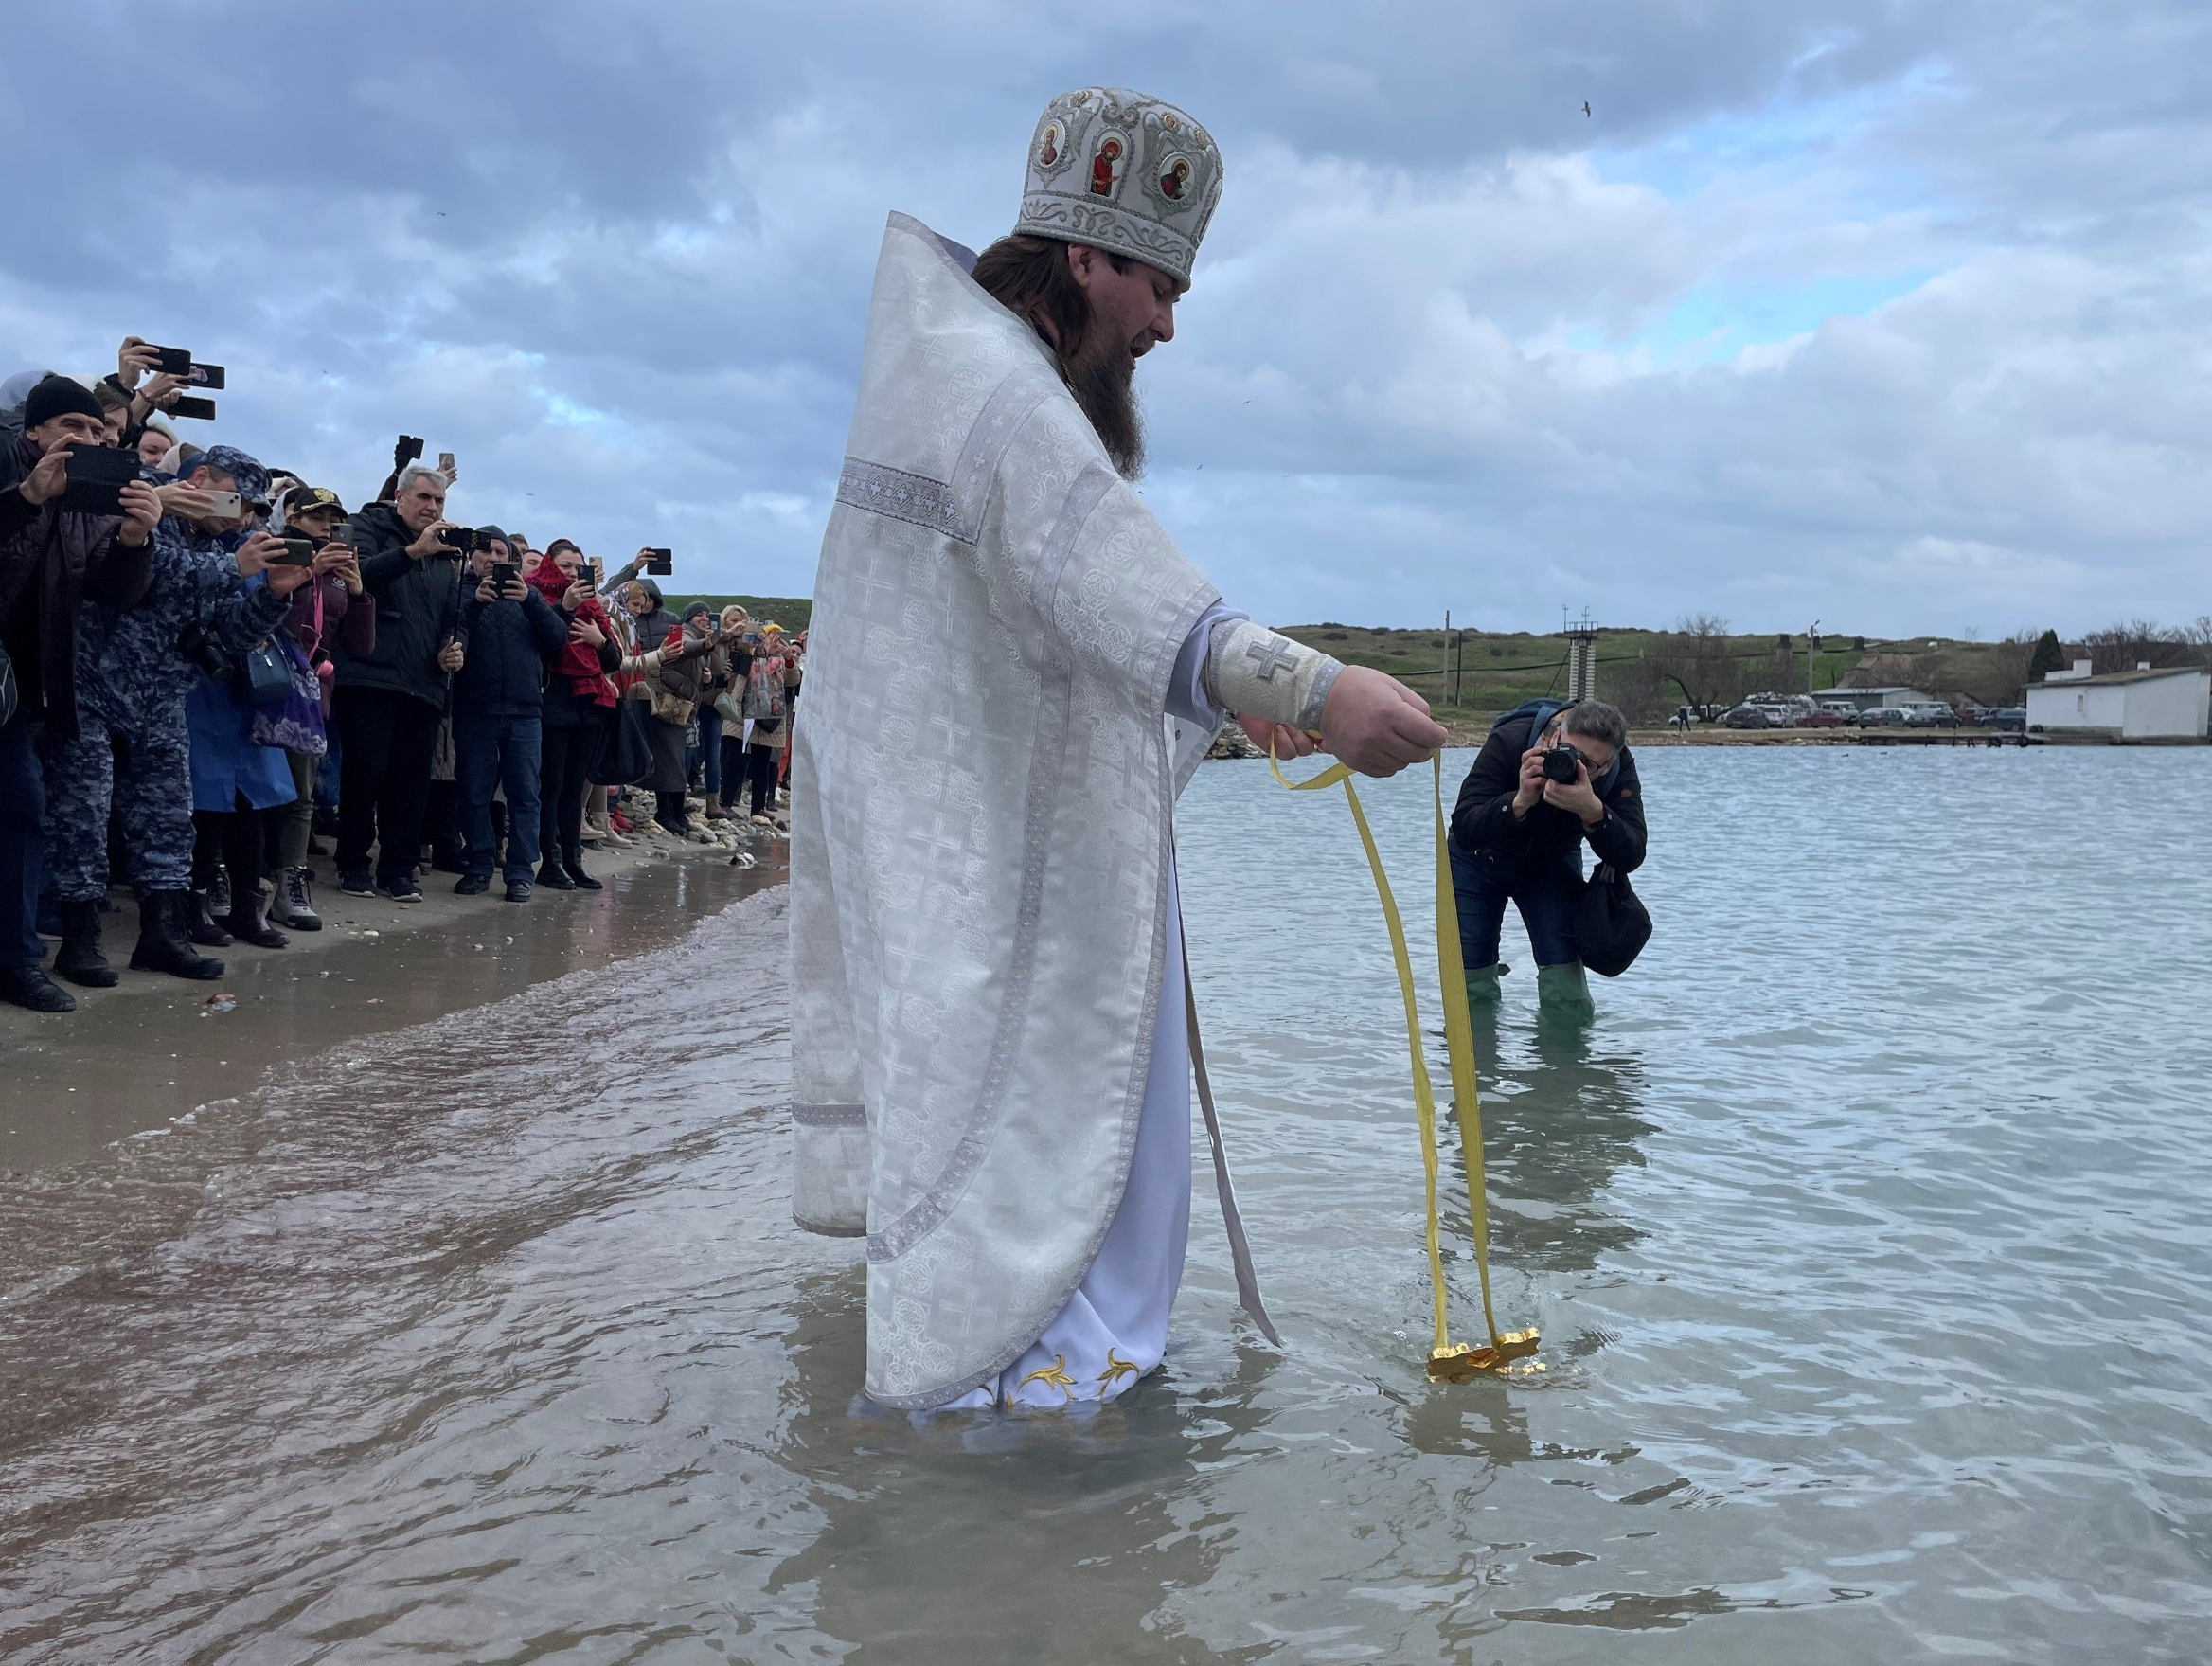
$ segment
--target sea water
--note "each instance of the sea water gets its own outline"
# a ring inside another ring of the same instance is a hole
[[[1340,795],[1285,796],[1249,763],[1203,769],[1179,815],[1193,976],[1255,1251],[1285,1347],[1270,1348],[1240,1316],[1205,1177],[1167,1370],[1090,1416],[891,1416],[858,1402],[864,1317],[857,1252],[787,1226],[782,891],[737,903],[675,950],[295,1064],[271,1087],[68,1170],[0,1178],[0,1653],[34,1661],[1667,1661],[2202,1660],[2212,1628],[2212,1226],[2207,1226],[2212,753],[1668,748],[1642,757],[1653,855],[1637,879],[1658,934],[1586,1028],[1540,1024],[1525,940],[1508,919],[1504,1011],[1478,1030],[1500,1322],[1542,1327],[1542,1376],[1446,1386],[1426,1379],[1428,1292],[1401,1013],[1374,898]],[[1363,788],[1423,964],[1433,890],[1428,775]],[[1456,1338],[1480,1327],[1457,1187],[1445,1221]]]

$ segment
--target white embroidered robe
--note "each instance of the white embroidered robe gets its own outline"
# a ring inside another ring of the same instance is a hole
[[[891,218],[876,276],[854,422],[814,589],[804,718],[794,726],[792,889],[794,1212],[802,1227],[867,1239],[867,1395],[893,1407],[943,1406],[1017,1361],[1076,1292],[1113,1223],[1130,1172],[1168,964],[1169,815],[1176,782],[1163,710],[1178,651],[1217,596],[1116,473],[1036,336],[969,278],[963,252],[904,215]]]

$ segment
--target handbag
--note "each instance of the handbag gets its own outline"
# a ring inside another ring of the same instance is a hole
[[[646,703],[624,697],[607,716],[598,755],[587,775],[593,784],[604,786],[627,786],[641,780],[652,770],[653,751],[646,725],[653,721]]]
[[[328,733],[324,716],[322,681],[303,653],[288,636],[275,637],[288,671],[288,691],[282,702],[255,706],[248,723],[248,736],[253,743],[311,756],[323,756],[328,751]]]
[[[293,691],[291,670],[274,636],[256,644],[242,655],[233,672],[233,691],[242,703],[257,708],[281,705]]]
[[[1652,920],[1624,873],[1609,864],[1600,864],[1592,876],[1574,915],[1574,933],[1580,958],[1585,966],[1606,977],[1617,977],[1632,965],[1653,933]]]
[[[726,689],[716,695],[712,703],[715,710],[721,714],[727,726],[740,726],[743,722],[742,703],[733,690]]]
[[[656,689],[651,691],[650,704],[651,714],[656,719],[672,726],[686,727],[691,723],[696,708],[696,702]]]

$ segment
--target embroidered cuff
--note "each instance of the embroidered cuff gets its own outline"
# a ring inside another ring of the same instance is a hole
[[[1340,661],[1246,619],[1214,628],[1204,673],[1207,690],[1217,705],[1233,713],[1251,715],[1316,731],[1327,696],[1342,666]]]

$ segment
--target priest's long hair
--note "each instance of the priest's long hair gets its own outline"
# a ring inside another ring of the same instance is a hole
[[[1145,457],[1142,425],[1133,392],[1134,358],[1127,351],[1087,340],[1094,314],[1089,299],[1068,267],[1067,242],[1017,233],[995,242],[978,256],[972,275],[979,286],[1032,327],[1052,350],[1063,378],[1122,476],[1134,480],[1141,473]],[[1132,259],[1106,253],[1115,272],[1127,272]]]

